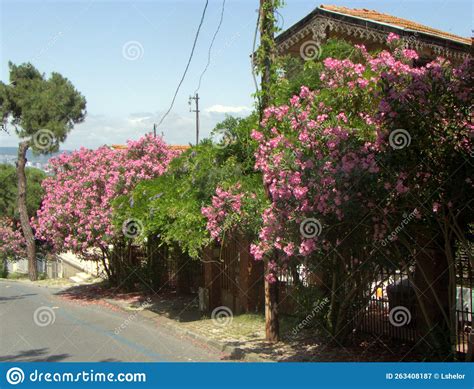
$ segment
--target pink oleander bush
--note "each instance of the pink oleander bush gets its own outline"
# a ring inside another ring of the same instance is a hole
[[[454,207],[456,197],[460,197],[459,208],[466,199],[465,193],[472,188],[471,180],[462,167],[472,153],[473,126],[469,124],[470,68],[468,59],[456,69],[446,60],[439,58],[423,67],[415,67],[412,62],[419,57],[416,52],[398,47],[391,51],[383,51],[376,55],[369,54],[363,46],[358,46],[361,62],[357,63],[347,60],[326,59],[321,77],[323,89],[312,91],[305,87],[285,105],[266,109],[261,129],[253,131],[253,138],[259,142],[256,158],[256,168],[263,173],[264,183],[269,190],[272,204],[263,214],[264,225],[252,250],[257,260],[276,250],[284,254],[279,256],[283,261],[294,256],[303,259],[315,252],[330,250],[338,245],[344,235],[339,231],[335,239],[326,240],[337,227],[355,225],[364,218],[371,222],[363,228],[366,238],[359,241],[362,245],[384,239],[389,231],[389,216],[415,211],[417,220],[433,216],[425,211],[437,212],[441,206]],[[319,236],[304,237],[299,228],[307,218],[317,218],[322,225],[323,233]],[[445,163],[456,156],[461,171],[459,183],[464,190],[464,196],[455,196],[461,187],[452,183],[455,167]],[[427,207],[420,206],[413,196],[430,203]],[[401,139],[397,129],[404,129],[409,139]],[[392,35],[389,40],[393,43],[399,39]],[[408,142],[405,148],[396,142]]]
[[[220,242],[225,240],[226,234],[231,237],[235,237],[235,235],[245,236],[251,238],[257,234],[261,226],[261,220],[259,216],[268,205],[259,176],[253,176],[241,177],[241,182],[230,185],[225,189],[219,186],[212,197],[210,206],[202,207],[201,211],[207,220],[207,228],[212,238]]]
[[[255,167],[263,176],[263,184],[269,194],[270,204],[261,214],[263,224],[251,248],[255,259],[268,261],[266,278],[271,282],[277,282],[279,270],[304,264],[304,268],[317,273],[322,287],[330,298],[327,326],[331,333],[344,337],[344,331],[350,331],[351,312],[364,308],[366,303],[359,296],[367,298],[373,293],[372,283],[381,266],[399,269],[435,236],[440,241],[439,247],[453,247],[464,239],[472,221],[473,131],[471,112],[472,94],[472,59],[467,59],[456,68],[447,60],[438,58],[424,66],[415,66],[419,56],[415,51],[404,48],[398,36],[391,34],[388,40],[391,48],[372,55],[362,46],[356,46],[357,54],[350,59],[325,58],[320,76],[321,89],[311,90],[304,86],[287,104],[266,108],[260,128],[253,130],[252,137],[258,144]],[[218,192],[212,208],[205,210],[210,232],[217,237],[225,224],[235,196],[226,197],[225,202]]]
[[[210,233],[212,238],[219,240],[223,231],[223,227],[222,225],[231,214],[241,214],[242,198],[244,194],[239,192],[240,188],[240,185],[236,185],[228,191],[223,190],[220,186],[216,188],[216,195],[212,197],[212,206],[202,208],[202,214],[208,219],[207,228]]]
[[[49,242],[57,252],[71,251],[85,258],[109,258],[112,244],[124,239],[123,230],[114,227],[111,221],[113,210],[111,204],[114,199],[131,191],[139,181],[150,179],[163,174],[175,153],[169,149],[162,139],[147,135],[136,141],[128,141],[125,149],[115,149],[105,146],[95,150],[82,148],[69,154],[65,153],[50,160],[50,164],[53,170],[53,176],[44,180],[43,185],[45,194],[42,205],[34,222],[37,238]]]
[[[26,243],[24,238],[18,226],[15,226],[13,222],[7,219],[0,219],[0,259],[5,260],[15,260],[26,257]]]

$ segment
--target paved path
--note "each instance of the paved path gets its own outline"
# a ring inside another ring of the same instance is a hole
[[[27,283],[6,281],[2,280],[0,284],[0,361],[127,361],[220,361],[224,355],[189,338],[181,337],[170,330],[161,327],[155,322],[135,314],[92,304],[84,306],[72,301],[68,301],[58,296],[59,289],[41,287]]]

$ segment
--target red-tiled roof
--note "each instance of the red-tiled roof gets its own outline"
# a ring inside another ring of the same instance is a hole
[[[169,145],[169,147],[171,150],[184,151],[190,148],[190,146],[188,145]],[[111,145],[110,147],[114,149],[120,150],[121,149],[125,149],[128,147],[125,145]]]
[[[405,19],[382,13],[374,10],[362,9],[352,9],[341,6],[329,5],[321,5],[320,8],[324,10],[335,12],[346,15],[361,18],[391,25],[395,27],[412,30],[413,31],[420,32],[439,37],[444,39],[448,39],[466,44],[471,44],[471,39],[462,37],[436,29]]]
[[[173,150],[181,151],[185,151],[191,147],[188,145],[170,145],[169,148]]]

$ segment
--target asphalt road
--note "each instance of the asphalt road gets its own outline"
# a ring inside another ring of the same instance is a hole
[[[0,361],[20,362],[39,361],[79,361],[83,362],[112,361],[134,362],[143,361],[220,361],[224,355],[187,337],[181,337],[167,328],[162,328],[155,322],[135,314],[130,321],[130,313],[110,309],[106,307],[92,304],[85,306],[80,305],[76,302],[62,299],[57,295],[58,289],[47,288],[25,283],[1,280],[0,285]]]

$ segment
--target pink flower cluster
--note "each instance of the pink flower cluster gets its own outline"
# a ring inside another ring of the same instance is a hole
[[[14,223],[6,219],[0,219],[0,259],[8,259],[13,260],[21,258],[26,256],[26,243],[24,238],[18,226],[15,227]]]
[[[390,43],[398,41],[400,39],[399,35],[396,34],[391,32],[391,34],[390,32],[387,38],[387,43]]]
[[[154,178],[164,173],[168,164],[176,153],[170,150],[161,138],[155,138],[151,135],[147,135],[136,141],[129,141],[126,148],[118,149],[104,146],[94,150],[83,148],[70,154],[64,153],[50,160],[50,164],[54,172],[53,176],[44,180],[45,195],[41,207],[34,222],[37,238],[51,242],[57,251],[72,251],[86,256],[91,249],[107,249],[113,237],[122,233],[114,230],[111,222],[112,212],[111,202],[118,196],[129,193],[139,181]]]
[[[226,191],[219,187],[216,188],[216,195],[212,197],[212,205],[208,207],[203,207],[201,211],[203,215],[207,218],[207,228],[211,235],[215,239],[220,240],[224,228],[222,224],[224,223],[229,214],[239,214],[241,210],[243,193],[239,193],[241,188],[238,184]]]
[[[260,171],[271,198],[271,204],[262,215],[263,226],[251,251],[257,261],[277,250],[284,261],[293,257],[305,258],[319,251],[323,252],[337,246],[340,236],[305,236],[299,232],[301,224],[309,218],[315,218],[335,232],[339,226],[356,226],[360,235],[359,244],[365,249],[388,235],[390,215],[402,215],[403,211],[420,205],[413,201],[413,194],[437,193],[437,189],[449,182],[447,173],[442,170],[428,172],[421,162],[417,167],[415,162],[422,159],[416,151],[409,157],[393,145],[390,135],[393,129],[404,128],[429,159],[442,150],[440,162],[446,156],[458,152],[468,157],[473,154],[473,126],[467,123],[466,114],[471,88],[468,81],[472,63],[468,59],[461,67],[453,69],[447,60],[438,59],[423,67],[416,67],[413,62],[419,55],[413,50],[395,48],[393,52],[384,51],[372,56],[363,46],[358,46],[364,63],[354,63],[349,60],[326,59],[321,77],[322,90],[310,91],[306,86],[285,105],[266,109],[260,128],[253,131],[252,136],[258,143],[255,168]],[[438,198],[433,204],[433,215],[440,213],[442,200],[449,209],[454,202]],[[429,127],[416,125],[426,116],[430,118]],[[367,215],[369,223],[361,227],[358,221]],[[389,42],[397,43],[398,36],[390,33]],[[416,221],[423,218],[422,212],[416,212]],[[407,148],[412,140],[407,139]],[[282,265],[272,262],[274,267]]]
[[[275,249],[281,251],[286,259],[296,255],[307,256],[317,249],[318,236],[308,238],[300,237],[290,233],[292,227],[297,229],[304,219],[317,215],[321,218],[333,218],[335,222],[343,222],[346,212],[354,201],[370,201],[360,199],[352,188],[354,177],[365,175],[376,175],[379,171],[376,161],[376,149],[373,143],[361,141],[358,137],[358,131],[350,127],[347,112],[335,112],[322,102],[316,104],[317,92],[310,92],[307,87],[302,87],[299,95],[295,96],[288,106],[267,108],[262,123],[263,131],[253,130],[252,137],[259,142],[256,156],[256,169],[262,172],[264,181],[272,200],[272,204],[263,214],[263,227],[260,232],[258,242],[250,248],[256,260],[262,259],[265,254]],[[346,63],[340,69],[346,69],[349,73],[363,71],[358,68]],[[333,69],[339,66],[331,62],[326,64]]]

